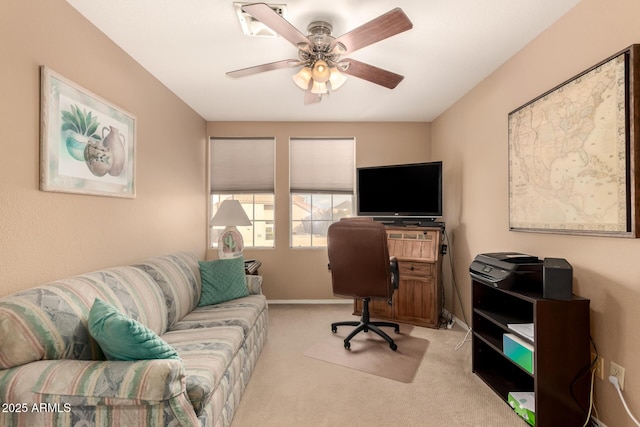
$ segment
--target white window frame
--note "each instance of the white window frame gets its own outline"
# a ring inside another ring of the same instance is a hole
[[[238,228],[245,237],[249,233],[253,239],[245,239],[245,248],[275,248],[275,137],[211,137],[208,144],[209,174],[209,218],[212,219],[215,209],[216,197],[240,199],[244,208],[252,222],[251,226]],[[273,219],[256,218],[256,198],[267,194],[273,198]],[[257,232],[254,222],[264,225],[265,230],[270,223],[274,237],[271,245],[255,245]],[[217,241],[214,237],[216,228],[209,225],[209,240],[211,248],[217,248]],[[248,204],[246,198],[251,198],[252,202]]]
[[[239,200],[243,208],[252,222],[252,226],[237,226],[238,231],[242,234],[244,242],[245,248],[262,248],[271,249],[275,247],[275,196],[271,193],[250,193],[228,194],[219,193],[210,195],[210,207],[212,211],[212,218],[215,213],[215,204],[226,199]],[[264,198],[264,196],[271,197],[271,202],[273,214],[273,218],[269,219],[256,219],[257,213],[256,205],[263,205],[263,203],[256,203],[256,199]],[[217,227],[211,226],[209,236],[210,248],[218,248],[218,235],[226,228],[221,226]],[[268,235],[272,235],[271,239],[267,239]],[[269,240],[272,244],[266,244]],[[263,242],[262,245],[255,242]]]
[[[355,215],[355,138],[351,137],[343,138],[291,138],[289,146],[290,193],[289,212],[289,244],[291,248],[326,248],[326,229],[328,225],[342,217]],[[350,198],[351,209],[349,214],[336,216],[334,198],[338,196],[346,196]],[[298,204],[299,196],[308,198],[309,220],[295,219],[294,209],[299,208]],[[295,242],[295,229],[298,225],[309,229],[309,244],[300,244]],[[314,203],[314,199],[330,197],[331,203],[322,210],[318,210],[318,204]],[[330,219],[313,218],[317,211],[324,215],[330,213]],[[312,232],[323,228],[324,234]],[[307,220],[310,224],[304,224]]]

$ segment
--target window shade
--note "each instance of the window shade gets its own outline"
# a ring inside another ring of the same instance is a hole
[[[210,138],[210,193],[258,193],[263,192],[274,193],[275,158],[274,154],[275,138]]]
[[[355,146],[353,138],[325,138],[313,139],[291,138],[290,143],[290,192],[324,192],[353,194],[354,190],[355,160]]]

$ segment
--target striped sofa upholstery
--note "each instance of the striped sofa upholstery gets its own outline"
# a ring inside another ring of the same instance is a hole
[[[150,259],[137,265],[113,268],[57,281],[0,299],[0,425],[25,426],[47,425],[58,426],[229,426],[266,339],[267,327],[267,303],[261,292],[261,276],[246,276],[250,296],[212,306],[197,307],[201,289],[198,259],[192,254],[182,252]],[[99,347],[86,330],[88,314],[96,296],[111,303],[158,334],[178,351],[182,360],[145,360],[130,362],[106,361]]]

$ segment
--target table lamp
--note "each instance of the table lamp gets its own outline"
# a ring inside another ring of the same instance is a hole
[[[250,226],[251,222],[238,200],[224,200],[219,207],[211,222],[211,226],[225,226],[224,230],[220,235],[218,241],[218,253],[220,259],[241,257],[243,252],[244,245],[243,238],[236,226]]]

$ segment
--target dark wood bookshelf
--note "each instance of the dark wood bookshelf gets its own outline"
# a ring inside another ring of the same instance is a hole
[[[534,392],[536,423],[538,427],[561,427],[582,426],[587,416],[589,400],[590,380],[589,299],[574,296],[571,301],[544,299],[539,292],[500,289],[472,279],[472,304],[473,308],[472,323],[473,334],[472,343],[472,358],[473,372],[477,375],[507,403],[509,392],[520,391]],[[506,356],[503,351],[503,337],[505,333],[514,334],[533,346],[534,370],[530,373]],[[512,323],[534,323],[534,339],[532,340],[507,327]]]

